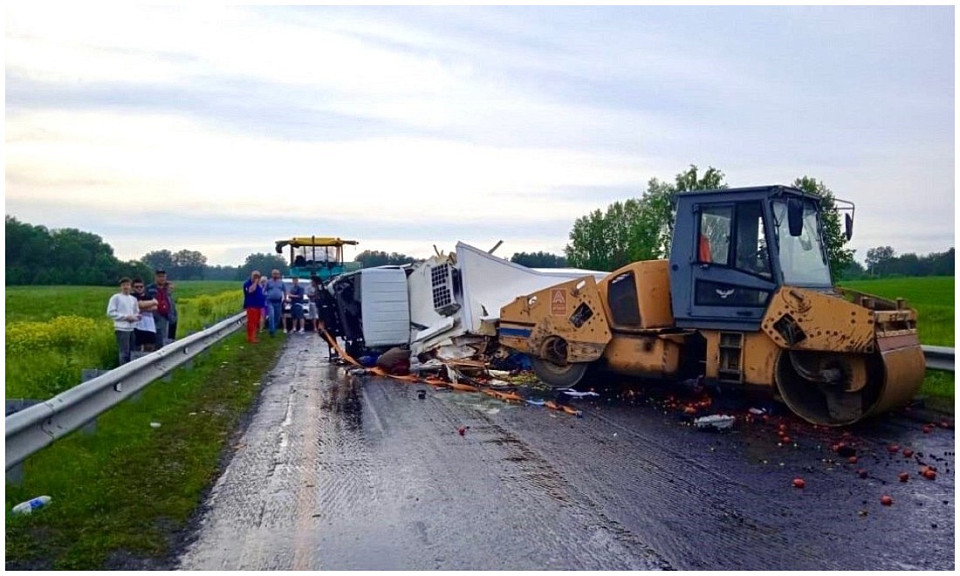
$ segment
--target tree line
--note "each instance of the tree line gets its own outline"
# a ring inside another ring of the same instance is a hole
[[[290,270],[283,256],[271,253],[249,254],[241,266],[211,266],[199,251],[185,249],[175,252],[164,249],[149,252],[138,260],[120,261],[100,236],[72,228],[52,229],[23,222],[6,215],[6,285],[114,285],[121,276],[151,279],[155,269],[164,268],[173,279],[241,281],[254,269],[266,272],[276,268],[285,276]],[[723,171],[710,167],[702,173],[692,164],[689,169],[676,175],[672,184],[653,178],[639,197],[615,202],[576,219],[563,255],[542,252],[514,253],[511,262],[534,268],[556,268],[569,267],[610,271],[634,261],[669,257],[672,239],[676,195],[685,191],[726,188]],[[824,210],[824,228],[833,280],[896,276],[955,275],[954,247],[942,253],[897,255],[891,246],[873,247],[866,252],[866,267],[854,260],[854,251],[844,247],[847,242],[832,191],[816,179],[804,176],[795,180],[794,186],[820,197]],[[353,259],[364,267],[411,264],[423,261],[401,253],[365,249]]]

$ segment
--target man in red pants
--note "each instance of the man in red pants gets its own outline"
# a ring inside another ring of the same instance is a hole
[[[265,305],[265,298],[262,286],[260,284],[260,278],[261,274],[258,270],[254,270],[251,274],[250,278],[244,282],[243,288],[244,292],[244,308],[246,312],[247,320],[247,341],[251,343],[258,342],[257,334],[260,324],[260,318],[261,312]]]

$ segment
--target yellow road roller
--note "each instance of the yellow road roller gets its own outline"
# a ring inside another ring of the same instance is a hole
[[[710,384],[768,391],[803,419],[816,424],[840,426],[905,405],[917,391],[925,374],[925,361],[916,332],[916,312],[899,299],[893,301],[832,286],[824,237],[820,198],[793,187],[767,186],[679,193],[670,259],[635,262],[612,272],[600,281],[589,275],[519,297],[501,309],[498,339],[502,345],[530,355],[538,378],[555,387],[574,387],[592,370],[671,380],[701,376]],[[848,240],[852,232],[852,204],[844,220]]]

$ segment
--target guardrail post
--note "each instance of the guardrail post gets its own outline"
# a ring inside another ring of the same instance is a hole
[[[81,383],[89,381],[102,375],[107,374],[110,370],[96,369],[83,369],[81,375]],[[95,418],[81,428],[82,433],[87,436],[92,435],[96,432],[97,424],[97,419]],[[131,352],[131,354],[134,354],[138,352]]]
[[[23,477],[23,463],[18,463],[6,471],[5,479],[7,483],[11,484],[18,487],[22,485]]]
[[[10,415],[42,401],[38,400],[30,399],[11,399],[5,401],[5,408],[6,416]],[[19,487],[22,484],[24,471],[22,463],[18,463],[6,471],[6,482]]]

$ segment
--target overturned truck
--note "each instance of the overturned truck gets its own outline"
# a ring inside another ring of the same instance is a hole
[[[452,254],[439,254],[419,264],[406,266],[385,266],[365,269],[340,276],[327,288],[336,298],[341,327],[340,335],[346,343],[348,352],[356,357],[366,349],[383,349],[395,346],[408,346],[415,356],[450,346],[464,347],[476,354],[483,353],[490,343],[496,344],[500,309],[520,294],[540,289],[563,281],[590,276],[602,279],[607,273],[574,269],[533,269],[513,263],[461,242]]]

